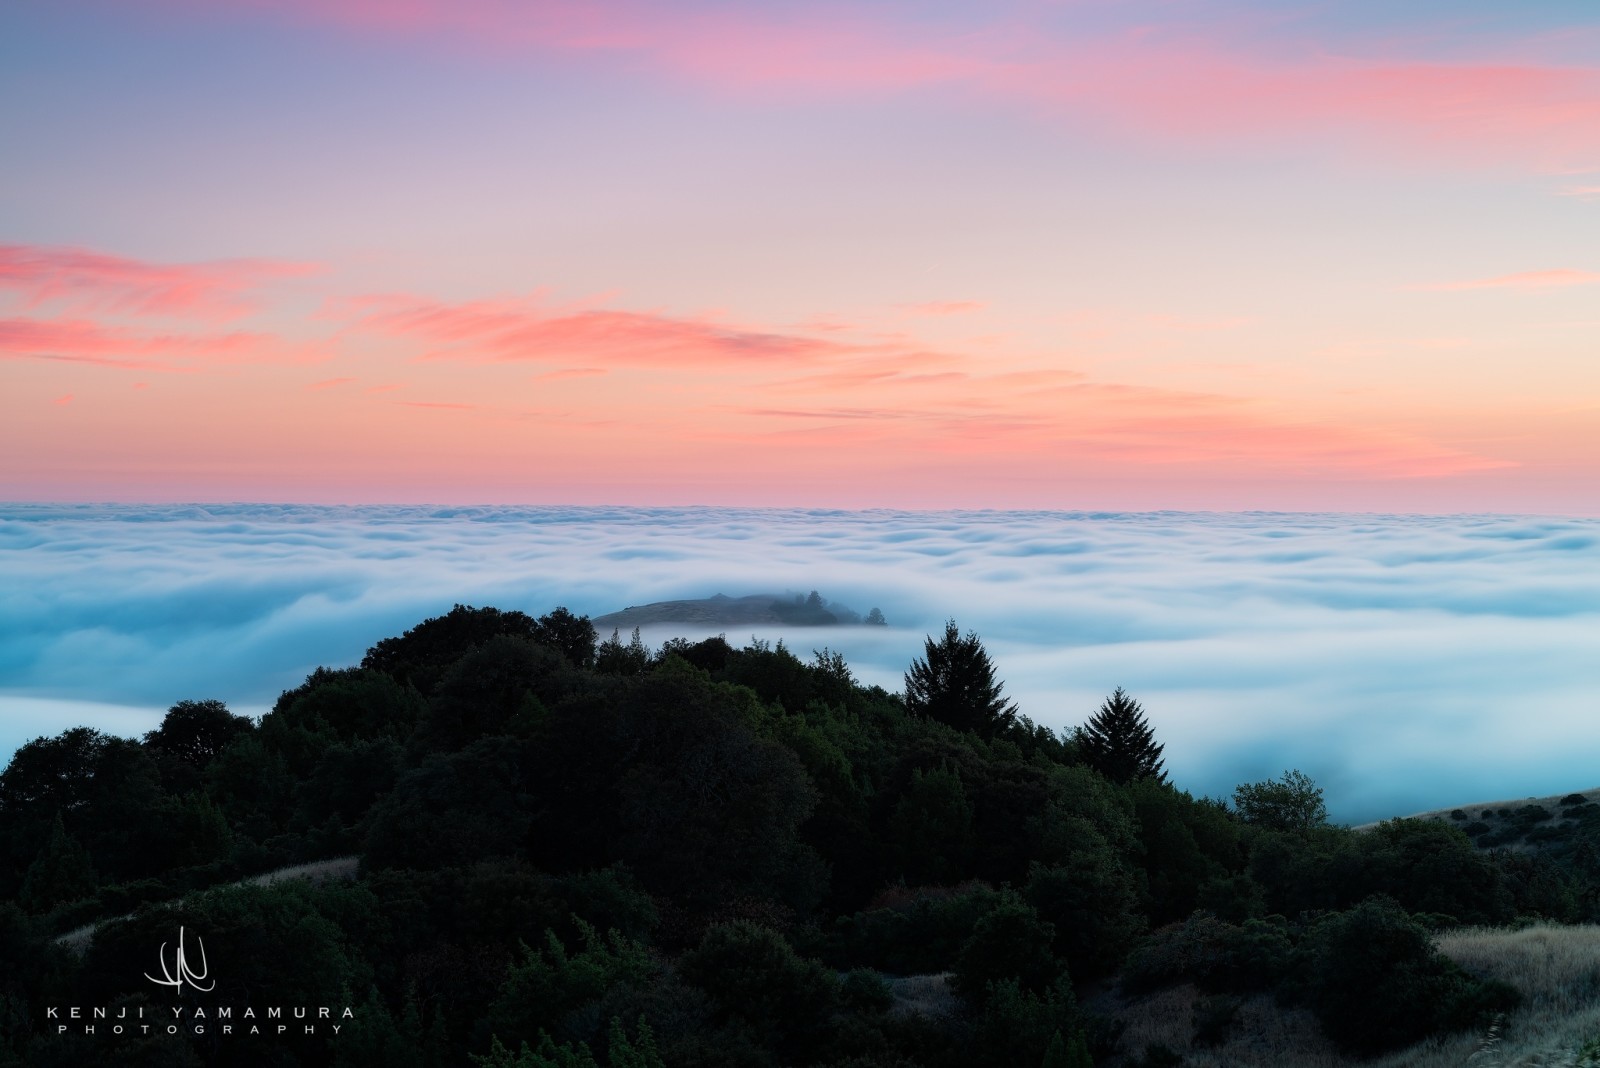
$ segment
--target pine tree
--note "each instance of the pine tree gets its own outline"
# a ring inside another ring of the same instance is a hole
[[[72,902],[89,896],[95,891],[97,880],[89,855],[84,846],[65,829],[61,816],[57,813],[50,838],[26,872],[19,896],[21,903],[32,912],[41,914],[58,905]]]
[[[937,720],[953,727],[991,737],[1012,724],[1016,717],[1016,706],[1001,695],[1003,685],[995,676],[995,668],[977,635],[970,631],[962,637],[954,620],[949,620],[942,639],[926,638],[924,658],[914,660],[905,677],[905,704],[911,714]]]
[[[1125,784],[1141,777],[1164,783],[1166,778],[1161,757],[1164,746],[1155,743],[1153,732],[1145,720],[1141,705],[1119,686],[1077,734],[1077,740],[1086,763],[1114,783]]]

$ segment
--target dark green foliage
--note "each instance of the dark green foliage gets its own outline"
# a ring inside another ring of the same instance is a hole
[[[934,884],[955,883],[967,871],[973,844],[973,811],[958,773],[947,765],[925,773],[919,769],[913,772],[912,780],[896,805],[889,827],[902,875],[911,884]]]
[[[994,666],[977,635],[970,631],[962,637],[954,620],[949,620],[941,639],[926,638],[924,657],[914,660],[905,677],[905,706],[909,713],[987,737],[992,737],[1015,723],[1016,706],[1002,696],[1002,683],[996,678]]]
[[[1015,979],[1007,978],[990,982],[984,993],[982,1007],[974,1023],[974,1055],[968,1063],[1002,1068],[1045,1063],[1058,1034],[1063,1036],[1063,1054],[1076,1048],[1082,1051],[1076,1058],[1081,1065],[1086,1054],[1076,1002],[1070,983],[1064,978],[1039,990],[1031,990]]]
[[[595,665],[597,632],[587,616],[577,616],[564,607],[558,607],[551,612],[539,617],[533,637],[535,641],[553,648],[560,652],[574,668],[587,668]]]
[[[723,1017],[736,1019],[758,1030],[771,1030],[793,1042],[819,1025],[839,996],[839,984],[833,973],[814,960],[803,959],[778,932],[746,922],[711,926],[698,946],[679,959],[679,971],[685,981],[707,992]]]
[[[1050,951],[1055,935],[1054,925],[1040,920],[1036,911],[1016,894],[1006,891],[997,904],[974,926],[971,937],[963,944],[955,963],[953,985],[957,992],[974,1004],[982,1004],[993,985],[1003,980],[1014,981],[1024,991],[1037,994],[1049,990],[1065,972],[1063,964]]]
[[[1326,823],[1327,815],[1321,788],[1316,786],[1311,778],[1298,770],[1288,770],[1280,779],[1241,785],[1235,789],[1234,803],[1241,819],[1248,823],[1270,830],[1305,833]]]
[[[1084,1067],[1116,1056],[1114,1028],[1078,1012],[1072,982],[1096,986],[1119,975],[1127,992],[1194,982],[1196,1042],[1224,1036],[1240,996],[1266,991],[1308,1004],[1349,1049],[1466,1025],[1506,1003],[1503,990],[1468,979],[1432,954],[1428,931],[1525,917],[1600,920],[1600,808],[1570,794],[1556,817],[1534,804],[1472,820],[1391,821],[1361,833],[1327,825],[1316,785],[1299,773],[1239,788],[1236,811],[1165,784],[1153,738],[1132,731],[1153,763],[1131,773],[1095,763],[1093,743],[1063,739],[1014,712],[978,639],[949,625],[908,674],[905,698],[859,683],[842,656],[825,648],[803,661],[779,643],[669,640],[658,655],[618,636],[601,655],[588,620],[560,609],[542,617],[462,607],[374,646],[362,668],[317,669],[255,725],[213,702],[182,702],[141,742],[78,729],[23,745],[0,775],[0,894],[22,904],[0,903],[0,1064],[105,1064],[104,1048],[38,1029],[42,1004],[159,1006],[144,973],[180,925],[201,937],[226,998],[354,1005],[358,1015],[337,1042],[233,1050],[230,1065],[443,1068],[467,1063],[608,1068],[849,1068]],[[207,1043],[153,1036],[119,1046],[115,1064],[221,1064]],[[274,868],[341,855],[361,858],[331,881],[214,889]],[[45,933],[132,914],[101,927],[81,962],[45,939]],[[1136,702],[1118,690],[1106,704],[1142,724]],[[1532,848],[1492,853],[1479,846],[1515,841]]]
[[[848,972],[840,982],[839,995],[842,1003],[854,1009],[870,1012],[886,1011],[893,1004],[893,996],[888,984],[879,973],[870,969],[858,968]]]
[[[1093,1060],[1089,1052],[1086,1040],[1082,1032],[1074,1032],[1070,1039],[1065,1039],[1059,1030],[1053,1035],[1042,1063],[1042,1068],[1093,1068]]]
[[[545,708],[577,688],[576,676],[567,660],[556,650],[514,637],[496,636],[471,651],[443,673],[418,724],[410,748],[419,753],[451,752],[488,735],[531,735]]]
[[[644,674],[649,668],[651,660],[651,652],[642,640],[639,627],[635,627],[629,640],[625,642],[620,638],[618,630],[614,629],[612,635],[598,646],[595,656],[595,669],[603,674],[623,676],[636,676]]]
[[[570,950],[553,931],[547,931],[538,950],[523,946],[521,958],[511,966],[489,1011],[487,1024],[494,1035],[506,1040],[538,1041],[545,1032],[562,1041],[594,1043],[599,1037],[600,1021],[587,1009],[596,1006],[612,988],[621,984],[644,985],[658,968],[643,946],[613,930],[602,937],[589,924],[577,919],[576,946]]]
[[[1582,793],[1572,793],[1561,798],[1559,804],[1564,807],[1583,805],[1588,803],[1587,798]]]
[[[55,819],[50,837],[37,859],[29,867],[23,880],[19,897],[20,903],[32,913],[43,913],[57,906],[89,897],[94,891],[98,880],[88,853],[80,843],[67,833],[59,815]]]
[[[1185,1060],[1180,1053],[1161,1043],[1150,1043],[1138,1058],[1129,1060],[1127,1068],[1182,1068]]]
[[[183,701],[171,707],[158,728],[144,735],[145,746],[159,760],[169,789],[181,792],[197,787],[201,781],[201,774],[214,758],[236,739],[252,732],[256,725],[247,717],[233,715],[220,700]]]
[[[1345,1051],[1367,1056],[1402,1047],[1435,1032],[1479,1026],[1492,1013],[1513,1007],[1516,995],[1506,986],[1473,979],[1438,953],[1427,930],[1415,922],[1390,899],[1372,898],[1346,913],[1327,918],[1307,939],[1305,980],[1307,1001],[1327,1035]]]
[[[1078,748],[1084,762],[1114,783],[1124,784],[1146,777],[1164,783],[1166,778],[1161,757],[1164,746],[1155,743],[1153,730],[1148,725],[1141,705],[1119,686],[1085,724],[1077,735]]]
[[[1153,933],[1128,959],[1121,976],[1122,987],[1130,993],[1143,993],[1181,982],[1193,982],[1205,991],[1247,993],[1275,989],[1290,973],[1293,962],[1294,943],[1286,923],[1251,919],[1240,925],[1226,923],[1206,913],[1196,913],[1183,923],[1169,926]]]
[[[506,636],[535,640],[541,637],[541,624],[521,611],[502,611],[492,607],[480,609],[457,604],[446,615],[427,619],[398,637],[383,639],[370,648],[360,667],[381,671],[427,695],[447,668],[471,650],[497,636]]]
[[[400,776],[392,792],[373,808],[364,847],[365,863],[374,868],[391,867],[435,868],[455,865],[486,857],[514,855],[521,851],[528,822],[527,805],[522,799],[523,785],[522,756],[517,745],[507,738],[483,738],[457,753],[429,756],[419,767]]]
[[[925,888],[887,893],[880,906],[851,916],[839,917],[825,940],[827,960],[839,966],[864,965],[901,975],[937,973],[952,969],[961,948],[979,921],[999,904],[1001,894],[981,884],[954,888]]]

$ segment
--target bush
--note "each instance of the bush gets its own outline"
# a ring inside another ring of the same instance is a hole
[[[886,1011],[893,1003],[893,994],[888,984],[882,976],[870,969],[858,968],[846,973],[840,984],[840,997],[844,1004],[859,1011],[872,1012]]]
[[[1063,966],[1052,956],[1050,948],[1055,934],[1054,926],[1039,919],[1035,910],[1012,892],[1006,891],[997,907],[979,921],[958,955],[953,980],[955,990],[972,1003],[981,1005],[992,985],[1003,980],[1013,980],[1025,991],[1035,993],[1049,989],[1064,972]]]
[[[1350,911],[1326,918],[1309,937],[1306,958],[1308,1003],[1328,1036],[1345,1051],[1366,1057],[1414,1043],[1435,1032],[1472,1027],[1486,1015],[1511,1008],[1518,996],[1505,984],[1476,980],[1438,953],[1427,930],[1412,920],[1393,900],[1375,896]]]
[[[682,957],[678,970],[685,981],[706,991],[726,1017],[739,1019],[762,1031],[771,1030],[786,1037],[815,1027],[823,1021],[838,996],[838,979],[818,962],[800,957],[781,934],[746,921],[711,926],[698,946]]]
[[[1189,980],[1206,990],[1244,993],[1274,988],[1288,972],[1293,958],[1293,946],[1284,923],[1253,919],[1241,925],[1227,924],[1206,913],[1197,913],[1182,925],[1172,925],[1157,932],[1129,957],[1122,974],[1123,989],[1130,993],[1146,992]]]

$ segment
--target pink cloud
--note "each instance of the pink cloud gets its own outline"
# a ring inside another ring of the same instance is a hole
[[[305,388],[309,391],[321,391],[357,382],[357,378],[349,377],[337,377],[308,384]]]
[[[309,264],[244,259],[192,264],[158,264],[84,249],[0,244],[0,288],[17,292],[29,308],[56,302],[71,311],[156,316],[179,316],[213,320],[235,318],[255,309],[246,294],[266,282],[313,273],[319,268]]]
[[[450,304],[417,297],[381,297],[357,303],[372,309],[359,317],[358,327],[430,346],[423,359],[444,360],[557,362],[575,358],[611,366],[678,368],[720,366],[768,367],[804,365],[835,358],[893,351],[891,346],[855,344],[727,323],[703,317],[676,317],[657,313],[600,309],[550,310],[530,301],[499,299]]]
[[[1439,155],[1551,169],[1587,162],[1600,136],[1600,66],[1530,58],[1555,45],[1534,40],[1479,43],[1477,55],[1438,60],[1388,40],[1338,42],[1278,35],[1246,47],[1243,34],[1153,22],[1119,30],[1047,24],[1028,10],[995,9],[986,25],[826,8],[763,12],[747,8],[700,9],[600,0],[527,4],[504,0],[257,0],[240,6],[362,33],[423,38],[501,56],[534,53],[616,63],[746,98],[752,91],[842,98],[931,90],[964,100],[980,100],[1205,145],[1261,138],[1325,144],[1331,132],[1373,140],[1386,152]]]
[[[321,360],[328,355],[321,345],[292,343],[271,334],[248,332],[213,334],[161,333],[101,324],[92,320],[74,319],[47,320],[23,318],[0,320],[0,359],[35,359],[171,373],[196,370],[203,365],[226,363],[300,363]]]
[[[1600,283],[1600,273],[1571,269],[1549,269],[1516,273],[1484,279],[1449,282],[1423,285],[1416,288],[1432,291],[1457,291],[1491,289],[1548,289]]]
[[[71,404],[74,399],[74,394],[66,394],[53,399],[52,404],[59,406],[65,406]]]
[[[978,312],[984,310],[987,306],[986,302],[955,300],[937,300],[918,303],[906,304],[901,306],[907,313],[918,316],[941,317]]]
[[[590,377],[602,376],[608,373],[605,368],[582,367],[584,368],[567,368],[545,373],[535,376],[534,381],[557,381]]]
[[[1600,200],[1600,185],[1568,186],[1559,191],[1559,195],[1585,200]]]

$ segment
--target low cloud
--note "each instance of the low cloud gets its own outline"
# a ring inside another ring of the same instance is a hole
[[[1326,787],[1335,816],[1352,822],[1442,805],[1593,787],[1584,754],[1600,743],[1600,726],[1589,713],[1600,677],[1591,641],[1600,608],[1600,522],[1589,520],[1246,514],[943,513],[571,508],[78,507],[7,505],[0,513],[0,743],[8,746],[79,723],[84,702],[115,706],[128,733],[149,728],[173,701],[213,697],[257,713],[316,666],[354,664],[368,645],[461,602],[541,612],[560,604],[593,615],[652,600],[814,589],[859,611],[881,607],[891,627],[762,631],[806,656],[825,645],[844,653],[863,680],[898,691],[906,666],[947,617],[981,634],[1026,715],[1058,729],[1081,723],[1116,685],[1143,700],[1177,783],[1199,794],[1228,795],[1234,785],[1302,767]],[[674,632],[661,627],[644,635],[655,645]]]

